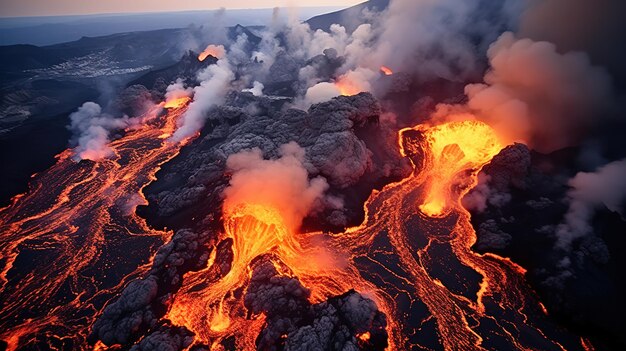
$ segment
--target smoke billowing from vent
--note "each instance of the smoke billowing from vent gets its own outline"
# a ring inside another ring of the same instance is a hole
[[[172,137],[172,140],[178,142],[192,136],[196,133],[203,127],[207,113],[211,107],[221,104],[228,91],[230,84],[234,79],[234,74],[231,69],[229,62],[227,58],[222,58],[215,64],[208,67],[197,75],[201,81],[200,85],[194,88],[194,99],[179,124],[178,128]]]
[[[299,227],[303,219],[314,207],[328,187],[326,180],[322,176],[309,180],[308,172],[304,166],[305,158],[305,151],[295,141],[281,146],[280,150],[281,158],[274,160],[265,160],[260,150],[256,149],[241,152],[230,156],[227,161],[227,167],[232,173],[230,185],[225,191],[224,207],[226,212],[239,204],[252,204],[265,206],[276,209],[283,217],[284,221],[288,228],[295,232]]]
[[[177,105],[179,101],[189,99],[193,94],[193,88],[189,87],[185,87],[184,81],[179,78],[175,82],[171,84],[166,88],[165,99],[165,107],[173,106]]]
[[[262,96],[263,94],[264,85],[261,83],[257,81],[254,81],[253,84],[252,88],[244,89],[243,92],[249,92],[253,94],[255,96]]]
[[[570,198],[569,210],[565,216],[564,221],[557,229],[557,246],[566,250],[574,240],[593,233],[591,221],[596,209],[604,205],[611,211],[619,213],[624,218],[624,207],[626,200],[626,159],[607,164],[593,173],[580,172],[568,182],[572,189],[568,194]]]
[[[74,151],[76,160],[87,159],[95,161],[114,155],[113,151],[108,145],[110,138],[110,134],[114,131],[123,129],[139,123],[143,120],[139,118],[129,118],[125,116],[121,118],[116,118],[106,114],[103,114],[100,105],[93,102],[86,102],[75,112],[70,115],[71,124],[67,127],[73,134],[71,142],[76,144]]]
[[[511,33],[504,33],[488,50],[490,68],[485,75],[484,83],[467,85],[465,91],[469,100],[466,106],[455,106],[441,105],[434,118],[451,119],[477,118],[484,121],[496,128],[505,142],[521,141],[542,152],[549,152],[569,146],[577,145],[591,128],[601,121],[602,112],[610,103],[611,91],[610,80],[605,71],[600,68],[592,66],[587,56],[583,53],[558,53],[554,45],[546,42],[535,42],[529,39],[518,39]]]

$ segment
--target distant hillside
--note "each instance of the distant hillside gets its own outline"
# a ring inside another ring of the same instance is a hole
[[[149,31],[170,28],[184,28],[193,24],[199,26],[218,22],[226,27],[241,24],[245,26],[264,25],[272,21],[273,11],[272,7],[263,9],[229,9],[223,13],[217,10],[150,13],[107,14],[67,16],[0,18],[0,45],[29,44],[41,46],[67,42],[77,40],[82,37],[96,37],[126,32]],[[338,10],[338,6],[330,7],[303,7],[299,9],[299,18],[303,20],[322,13]],[[280,12],[281,16],[286,17],[290,11],[285,10]]]
[[[65,60],[43,48],[31,45],[12,45],[10,46],[0,47],[0,62],[1,72],[7,72],[38,68],[43,68],[58,64]]]
[[[382,11],[388,7],[390,0],[370,0],[346,9],[312,17],[307,22],[313,30],[321,29],[327,32],[332,24],[341,24],[350,32],[354,31],[360,24],[368,22],[363,16],[363,10],[374,11]]]

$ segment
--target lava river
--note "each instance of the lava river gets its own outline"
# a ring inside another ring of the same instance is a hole
[[[177,293],[167,317],[176,325],[183,325],[195,333],[197,339],[215,350],[222,350],[222,340],[234,336],[237,350],[254,350],[256,338],[264,324],[263,316],[247,315],[241,296],[250,279],[250,264],[259,255],[270,255],[281,274],[297,277],[311,292],[311,302],[316,303],[351,289],[370,297],[387,316],[390,350],[429,349],[464,350],[540,349],[545,350],[582,349],[581,340],[563,331],[547,319],[542,306],[524,281],[524,269],[507,259],[492,255],[479,255],[470,250],[476,238],[468,213],[460,204],[460,198],[476,183],[476,174],[502,147],[492,129],[484,123],[466,121],[433,127],[419,126],[402,130],[399,134],[400,152],[412,160],[415,170],[410,177],[374,193],[365,205],[367,215],[363,224],[340,234],[300,233],[288,224],[280,208],[260,199],[244,203],[224,204],[224,237],[233,240],[233,260],[229,273],[217,277],[210,268],[186,275],[184,287]]]
[[[171,233],[150,229],[142,218],[135,215],[135,206],[146,202],[140,190],[152,181],[160,166],[176,155],[183,143],[173,144],[165,139],[175,131],[177,121],[186,109],[186,101],[181,101],[179,105],[164,109],[162,103],[150,109],[142,119],[150,122],[133,129],[125,130],[125,135],[109,144],[116,156],[95,162],[86,160],[79,162],[72,160],[72,150],[67,150],[58,155],[56,164],[46,171],[33,177],[28,192],[13,199],[12,204],[0,211],[0,339],[7,341],[9,349],[21,348],[52,349],[89,349],[86,340],[89,327],[106,302],[118,293],[127,282],[145,271],[156,249],[171,237]]]
[[[339,234],[303,233],[286,217],[283,209],[261,199],[224,204],[222,240],[232,240],[232,261],[224,274],[215,274],[215,249],[206,269],[185,274],[182,288],[175,294],[165,318],[194,332],[196,341],[220,350],[224,339],[234,336],[236,350],[254,350],[256,338],[265,323],[263,315],[249,315],[241,298],[251,277],[251,265],[258,256],[267,255],[283,275],[297,277],[311,292],[311,302],[319,302],[353,289],[373,300],[387,317],[390,350],[537,350],[583,349],[584,342],[559,328],[546,317],[541,305],[524,280],[524,269],[505,258],[489,254],[481,255],[470,250],[476,239],[468,214],[459,201],[476,182],[476,174],[502,147],[492,129],[481,122],[466,121],[431,127],[421,125],[399,131],[399,151],[413,162],[415,172],[409,177],[373,193],[365,205],[366,217],[361,225]],[[171,233],[152,230],[123,203],[142,203],[141,190],[152,178],[161,165],[176,155],[180,147],[162,140],[173,132],[176,119],[185,107],[169,109],[158,128],[153,124],[130,132],[110,144],[117,157],[99,162],[72,162],[69,151],[60,155],[57,165],[33,179],[32,189],[0,213],[2,224],[1,337],[13,347],[38,342],[32,335],[44,333],[55,335],[51,342],[72,344],[77,348],[88,348],[85,341],[89,326],[109,299],[132,279],[144,273],[152,255]]]

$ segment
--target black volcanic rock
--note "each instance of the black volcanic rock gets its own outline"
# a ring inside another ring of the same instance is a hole
[[[530,152],[524,147],[517,144],[505,149],[483,168],[482,173],[491,177],[488,186],[498,191],[506,191],[510,199],[507,203],[488,202],[484,211],[472,211],[472,223],[477,232],[476,250],[480,252],[493,252],[510,258],[528,270],[528,279],[551,314],[576,332],[591,339],[599,349],[616,350],[626,348],[625,329],[621,321],[626,311],[626,304],[622,298],[626,293],[626,279],[622,270],[626,262],[622,253],[626,248],[626,240],[623,234],[626,230],[626,222],[619,215],[604,208],[597,210],[591,223],[593,233],[574,240],[569,250],[556,245],[556,227],[563,222],[569,203],[567,181],[576,174],[576,150],[563,150],[547,155]]]
[[[115,301],[109,303],[93,325],[89,341],[101,340],[104,344],[109,346],[117,344],[126,345],[131,344],[146,332],[156,327],[160,318],[166,313],[166,306],[173,293],[179,289],[182,283],[182,275],[186,272],[203,268],[207,263],[210,251],[208,247],[209,231],[199,234],[183,229],[176,232],[171,241],[160,248],[153,260],[152,267],[147,276],[130,282]],[[155,341],[170,336],[169,330],[162,330],[144,340],[137,350],[154,350]],[[174,334],[180,334],[179,330]],[[175,342],[181,341],[177,338]]]
[[[320,175],[328,179],[333,195],[340,196],[346,192],[362,194],[355,203],[347,205],[343,210],[351,222],[357,221],[364,200],[381,179],[403,174],[405,164],[399,161],[400,156],[372,160],[372,153],[365,142],[355,134],[365,129],[372,139],[386,138],[378,124],[380,106],[368,92],[349,97],[342,96],[320,104],[313,105],[308,112],[295,109],[282,109],[286,101],[264,96],[256,97],[249,93],[232,93],[227,96],[225,105],[215,108],[208,113],[208,121],[200,137],[185,148],[178,157],[166,165],[157,175],[158,180],[145,189],[151,205],[141,211],[150,217],[159,220],[157,224],[175,228],[183,223],[200,222],[204,214],[215,211],[215,205],[228,181],[224,175],[225,160],[231,155],[247,149],[259,148],[266,158],[279,158],[279,146],[294,141],[307,151],[305,166],[312,177]],[[332,222],[339,226],[347,224],[345,220],[338,220],[338,214],[334,214]]]
[[[262,40],[261,38],[256,35],[251,31],[247,28],[239,24],[228,28],[227,35],[229,39],[233,42],[237,40],[242,35],[246,37],[246,44],[244,48],[245,52],[251,52],[258,47]]]
[[[152,332],[131,348],[129,349],[132,351],[177,351],[186,349],[193,341],[194,334],[183,327],[177,327],[173,326],[168,323],[165,323]]]
[[[128,83],[128,86],[137,85],[142,85],[150,89],[161,87],[164,80],[168,85],[178,79],[188,80],[190,82],[195,82],[196,78],[198,72],[212,64],[216,63],[217,59],[213,56],[209,56],[203,61],[198,61],[198,53],[188,50],[178,62],[170,66],[160,69],[152,71]]]
[[[373,301],[352,290],[342,295],[331,298],[324,302],[312,305],[308,302],[309,290],[303,287],[296,278],[281,276],[267,257],[262,257],[255,265],[247,292],[244,298],[245,305],[252,314],[265,314],[266,322],[256,342],[258,350],[383,350],[387,348],[386,317],[378,309]],[[363,341],[357,337],[369,333],[369,339]]]
[[[315,56],[307,61],[305,65],[311,67],[314,71],[314,76],[321,81],[327,81],[334,77],[337,70],[345,63],[345,59],[343,56],[339,56],[336,50],[332,48],[324,49],[323,54]]]
[[[150,105],[156,102],[156,100],[152,93],[143,85],[131,85],[120,92],[117,96],[110,104],[110,108],[119,113],[125,114],[132,117],[138,116],[144,113]]]
[[[515,143],[506,147],[498,154],[486,165],[484,166],[483,171],[490,176],[489,185],[499,191],[506,191],[511,186],[522,189],[526,187],[526,179],[530,169],[531,163],[531,153],[527,146],[519,143]]]

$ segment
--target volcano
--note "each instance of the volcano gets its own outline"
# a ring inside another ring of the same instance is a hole
[[[618,350],[626,347],[622,317],[626,310],[623,265],[626,193],[623,130],[619,77],[590,46],[571,53],[555,43],[527,34],[523,28],[538,24],[550,8],[513,0],[498,5],[483,0],[438,2],[393,0],[369,2],[302,22],[276,11],[267,26],[190,26],[158,41],[148,33],[108,36],[120,42],[108,49],[66,44],[85,51],[84,60],[96,60],[98,49],[116,63],[149,61],[153,66],[111,76],[112,87],[96,101],[82,101],[63,117],[68,146],[49,161],[53,165],[29,177],[27,191],[14,195],[0,213],[0,345],[8,350]],[[69,61],[57,54],[48,65],[63,79]],[[31,96],[22,77],[2,86],[25,89],[21,96]],[[71,78],[95,90],[99,85],[88,78]],[[21,73],[37,81],[39,73],[27,70]],[[16,125],[21,134],[28,117]],[[175,63],[163,58],[177,52]],[[36,69],[47,70],[43,57]]]

